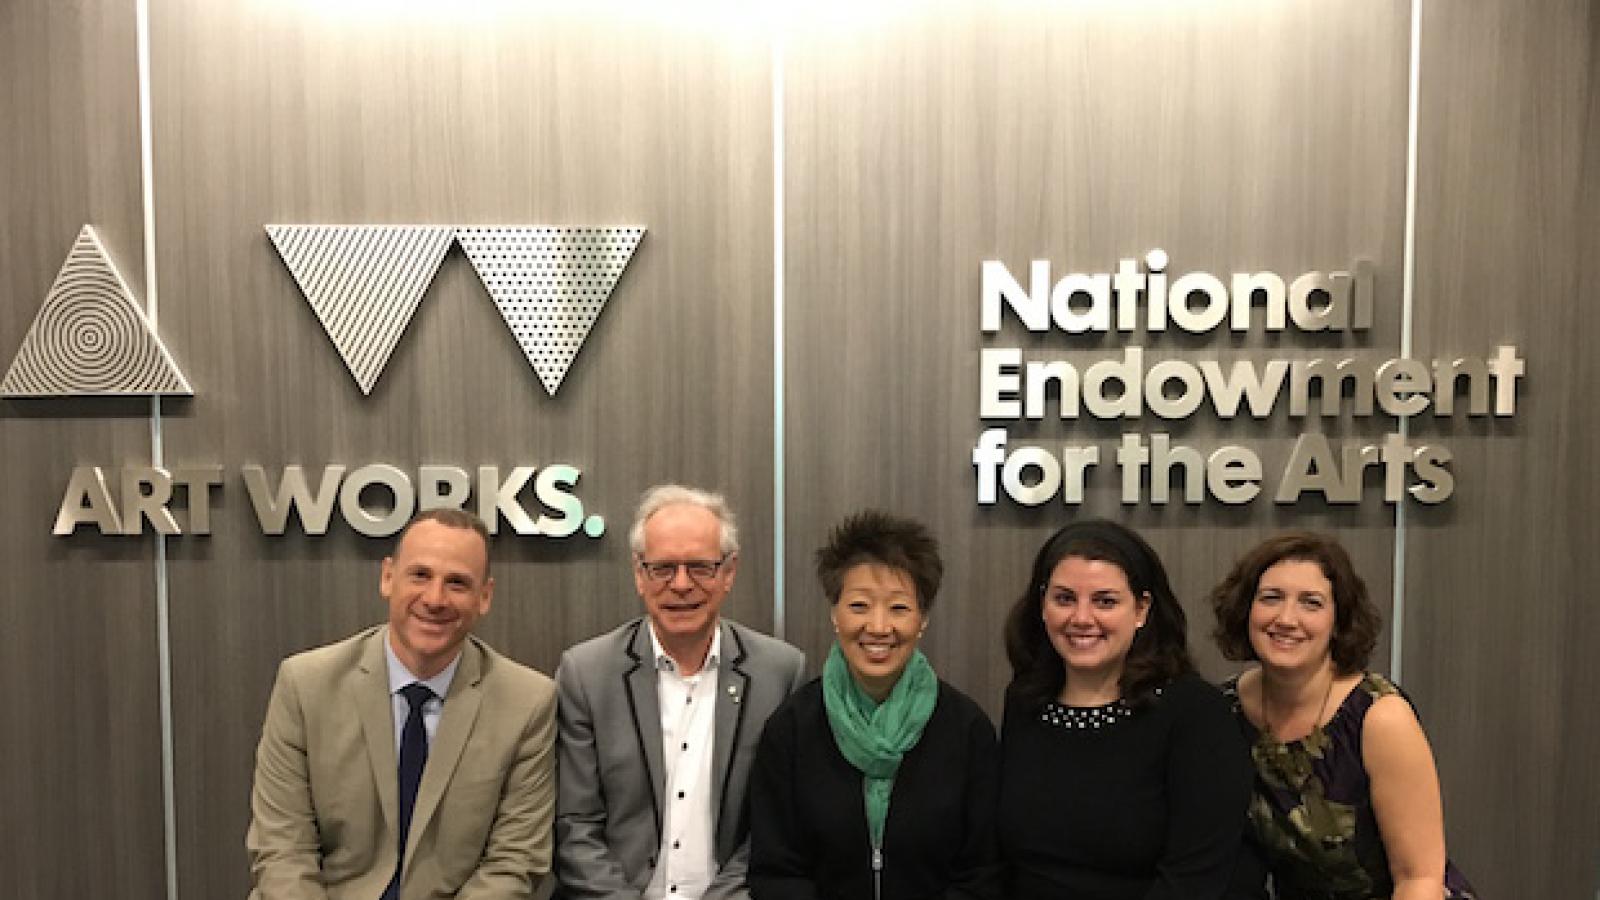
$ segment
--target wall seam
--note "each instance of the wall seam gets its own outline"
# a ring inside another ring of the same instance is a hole
[[[177,847],[174,776],[175,764],[172,698],[169,586],[165,535],[156,530],[154,565],[158,666],[164,861],[167,900],[178,900]],[[141,165],[141,188],[146,312],[153,330],[158,322],[158,281],[157,277],[153,161],[153,128],[151,106],[151,88],[149,0],[135,0],[137,70]],[[156,394],[151,401],[151,465],[158,468],[164,467],[164,451],[161,396]]]
[[[1400,355],[1409,359],[1412,355],[1415,273],[1416,263],[1417,170],[1418,162],[1422,14],[1423,0],[1412,0],[1408,76],[1408,127],[1405,186],[1405,212]],[[1390,674],[1395,681],[1403,680],[1404,627],[1406,606],[1407,496],[1402,494],[1395,507],[1393,581],[1392,592]],[[1398,430],[1402,445],[1409,439],[1409,418],[1401,416]]]
[[[784,392],[785,342],[784,324],[785,306],[785,155],[784,76],[785,58],[784,33],[782,21],[774,21],[771,47],[773,178],[773,406],[774,411],[773,534],[773,635],[784,640],[786,632],[785,564],[786,540]]]

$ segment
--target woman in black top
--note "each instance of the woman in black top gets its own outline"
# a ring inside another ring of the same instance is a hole
[[[989,718],[969,699],[937,678],[917,647],[943,573],[936,542],[920,524],[870,511],[845,520],[817,554],[818,571],[838,638],[820,678],[803,687],[767,720],[750,776],[751,851],[748,884],[754,900],[915,900],[936,898],[998,900],[1002,896],[994,818],[998,776],[996,739]]]
[[[1232,889],[1251,786],[1249,757],[1223,696],[1195,674],[1187,651],[1185,616],[1156,553],[1131,530],[1106,520],[1074,523],[1055,533],[1038,552],[1027,587],[1007,619],[1006,643],[1015,678],[1008,690],[1002,734],[1001,843],[1012,869],[1012,900],[1214,900],[1249,893]]]

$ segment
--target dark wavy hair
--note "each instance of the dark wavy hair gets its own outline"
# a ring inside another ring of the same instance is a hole
[[[1046,634],[1042,620],[1042,602],[1051,575],[1061,560],[1070,557],[1109,562],[1122,570],[1136,598],[1148,594],[1151,600],[1144,627],[1136,631],[1124,664],[1119,684],[1124,702],[1136,708],[1150,704],[1155,690],[1180,675],[1195,671],[1187,646],[1186,616],[1174,593],[1158,555],[1141,537],[1125,526],[1106,520],[1091,520],[1071,523],[1054,533],[1037,552],[1028,583],[1008,616],[1005,629],[1006,651],[1014,673],[1008,695],[1014,700],[1038,706],[1058,697],[1067,679],[1065,665]]]
[[[1365,582],[1356,572],[1348,553],[1334,537],[1307,531],[1292,531],[1270,538],[1245,554],[1209,595],[1216,622],[1212,635],[1224,657],[1234,661],[1251,661],[1259,659],[1249,639],[1249,617],[1261,576],[1271,567],[1287,559],[1316,563],[1332,586],[1335,622],[1329,648],[1336,671],[1344,676],[1365,669],[1382,628],[1382,615],[1370,599]]]
[[[919,610],[925,613],[931,609],[940,586],[944,570],[937,541],[925,526],[918,522],[875,510],[866,510],[847,517],[833,529],[826,544],[817,550],[815,560],[819,581],[830,604],[836,604],[840,596],[845,574],[857,565],[880,565],[904,572],[916,587]]]

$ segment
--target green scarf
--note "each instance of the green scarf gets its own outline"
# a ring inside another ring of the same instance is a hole
[[[904,754],[917,744],[936,704],[939,683],[923,652],[916,650],[886,700],[879,705],[864,691],[851,674],[840,647],[835,642],[824,665],[822,680],[826,713],[837,745],[844,758],[862,773],[866,815],[872,847],[880,848],[895,776]]]

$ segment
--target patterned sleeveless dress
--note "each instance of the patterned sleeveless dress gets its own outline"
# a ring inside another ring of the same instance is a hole
[[[1383,676],[1368,672],[1341,704],[1327,724],[1299,741],[1284,743],[1260,731],[1245,717],[1239,700],[1236,676],[1222,685],[1250,747],[1256,771],[1255,789],[1249,812],[1249,831],[1271,870],[1275,896],[1281,900],[1389,900],[1394,888],[1372,803],[1361,751],[1362,733],[1366,713],[1377,698],[1402,692]],[[1446,862],[1445,895],[1446,900],[1478,900],[1478,896],[1454,865]]]

